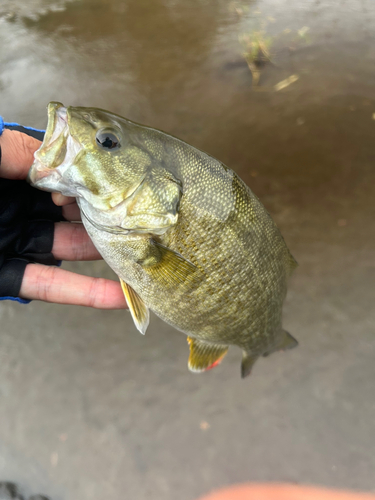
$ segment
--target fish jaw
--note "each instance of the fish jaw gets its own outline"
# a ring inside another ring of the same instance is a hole
[[[76,187],[65,181],[64,175],[73,163],[78,153],[81,151],[82,147],[77,141],[72,138],[69,132],[69,109],[65,107],[60,102],[51,102],[48,106],[48,122],[47,127],[42,145],[34,154],[34,161],[29,171],[27,181],[33,186],[39,189],[52,192],[57,191],[67,196],[77,196]]]

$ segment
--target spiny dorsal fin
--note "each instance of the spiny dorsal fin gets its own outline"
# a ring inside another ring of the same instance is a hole
[[[245,351],[243,351],[242,361],[241,366],[241,377],[244,378],[250,375],[253,366],[255,362],[258,358],[258,356],[252,355],[248,353]]]
[[[175,286],[195,278],[200,274],[197,267],[182,256],[176,252],[154,241],[154,244],[160,253],[160,259],[158,263],[149,267],[144,267],[145,272],[155,279],[160,281],[168,286]]]
[[[128,305],[134,322],[137,329],[144,335],[146,331],[149,324],[149,310],[140,297],[133,289],[132,287],[125,282],[120,278],[120,282],[125,296],[126,301]]]
[[[217,366],[222,361],[228,350],[228,346],[213,344],[209,344],[191,337],[187,338],[190,348],[190,354],[188,362],[188,367],[191,372],[202,372]]]
[[[288,275],[291,276],[291,275],[296,268],[298,267],[298,263],[297,262],[291,253],[289,251],[289,257],[288,261],[289,265],[289,271]]]

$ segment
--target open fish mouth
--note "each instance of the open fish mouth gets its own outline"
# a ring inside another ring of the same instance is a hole
[[[47,127],[42,145],[34,154],[35,159],[32,165],[27,178],[28,182],[37,188],[49,191],[63,191],[62,186],[62,178],[64,173],[72,164],[81,147],[69,134],[69,110],[58,102],[51,102],[48,106],[48,122]]]
[[[52,144],[61,134],[67,127],[68,123],[68,119],[67,108],[62,104],[58,102],[52,102],[48,104],[48,122],[44,140],[48,144]]]

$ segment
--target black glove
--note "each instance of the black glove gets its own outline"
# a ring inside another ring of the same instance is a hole
[[[53,244],[54,232],[54,222],[64,220],[61,207],[56,206],[52,201],[50,193],[43,192],[31,187],[26,181],[9,180],[0,178],[0,300],[11,299],[23,302],[28,302],[18,298],[19,292],[27,263],[39,263],[49,265],[58,265],[59,263],[53,256],[51,252]],[[32,136],[43,141],[44,132],[26,128],[15,124],[5,124],[5,129],[17,130]]]

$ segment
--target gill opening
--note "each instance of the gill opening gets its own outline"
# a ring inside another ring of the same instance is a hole
[[[99,224],[94,221],[85,213],[84,209],[80,206],[80,209],[82,214],[87,220],[92,225],[97,229],[101,231],[104,231],[112,234],[121,235],[125,235],[129,233],[129,230],[116,226],[112,227]]]

